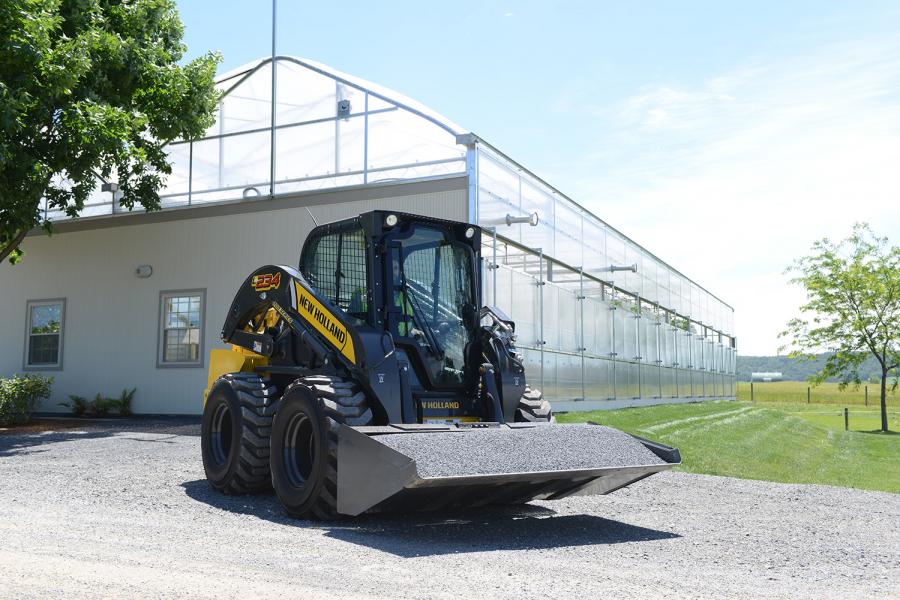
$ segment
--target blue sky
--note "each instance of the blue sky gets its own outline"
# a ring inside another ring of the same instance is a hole
[[[866,220],[900,243],[900,4],[894,2],[617,2],[370,2],[318,3],[283,0],[279,1],[278,53],[303,56],[393,88],[427,105],[488,140],[735,307],[739,353],[770,354],[778,349],[777,333],[794,313],[803,296],[789,286],[782,270],[821,236],[844,237],[856,220]],[[269,2],[194,0],[179,2],[190,57],[214,48],[224,55],[223,71],[269,54],[271,22]]]

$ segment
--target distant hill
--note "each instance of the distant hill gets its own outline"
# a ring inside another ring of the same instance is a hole
[[[738,381],[750,381],[751,372],[783,372],[784,379],[790,381],[804,381],[823,367],[825,360],[825,355],[821,355],[817,360],[809,362],[803,362],[784,356],[746,356],[738,355],[736,363],[737,377]],[[867,379],[872,378],[873,381],[880,381],[880,367],[873,356],[866,361],[860,371],[861,379]],[[837,381],[837,379],[831,379],[828,381]]]

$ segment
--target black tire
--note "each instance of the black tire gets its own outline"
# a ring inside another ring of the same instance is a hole
[[[287,387],[282,397],[273,424],[270,462],[273,488],[286,511],[291,517],[333,520],[341,517],[337,511],[337,431],[341,424],[354,425],[365,425],[371,422],[372,414],[361,389],[352,382],[334,376],[312,376],[299,379]]]
[[[269,462],[271,426],[278,399],[275,387],[265,378],[244,372],[227,374],[219,378],[213,385],[207,398],[202,418],[201,447],[203,462],[208,482],[214,489],[227,494],[246,494],[270,489],[271,481]]]
[[[544,399],[541,391],[526,386],[525,391],[518,404],[514,418],[515,422],[556,422],[549,401]]]

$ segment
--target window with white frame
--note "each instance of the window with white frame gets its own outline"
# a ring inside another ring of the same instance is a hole
[[[202,348],[205,294],[205,290],[180,291],[162,292],[160,296],[160,324],[158,366],[201,366],[203,362]]]
[[[62,347],[65,306],[65,299],[28,301],[27,306],[27,334],[25,358],[25,368],[32,369],[58,369],[62,367]]]

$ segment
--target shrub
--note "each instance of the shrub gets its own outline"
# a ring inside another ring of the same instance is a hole
[[[83,397],[73,395],[69,395],[70,401],[59,403],[60,406],[65,406],[71,408],[74,416],[79,417],[107,417],[113,411],[117,412],[120,416],[126,417],[132,415],[131,404],[136,391],[136,387],[130,390],[124,389],[119,398],[115,398],[105,397],[98,393],[93,400],[90,401]]]
[[[50,398],[53,379],[39,375],[30,375],[23,376],[15,375],[11,378],[5,379],[0,379],[0,425],[26,423],[30,419],[31,413],[36,405],[40,400]]]
[[[116,400],[104,397],[98,393],[95,398],[88,407],[90,416],[99,417],[104,417],[108,416],[111,410],[115,406]]]
[[[133,398],[136,392],[136,388],[132,388],[131,390],[123,389],[120,398],[116,401],[119,414],[124,417],[132,416],[131,406]]]
[[[83,417],[87,413],[89,402],[88,400],[82,397],[74,395],[69,395],[69,402],[62,402],[58,405],[71,408],[74,415],[78,417]]]

